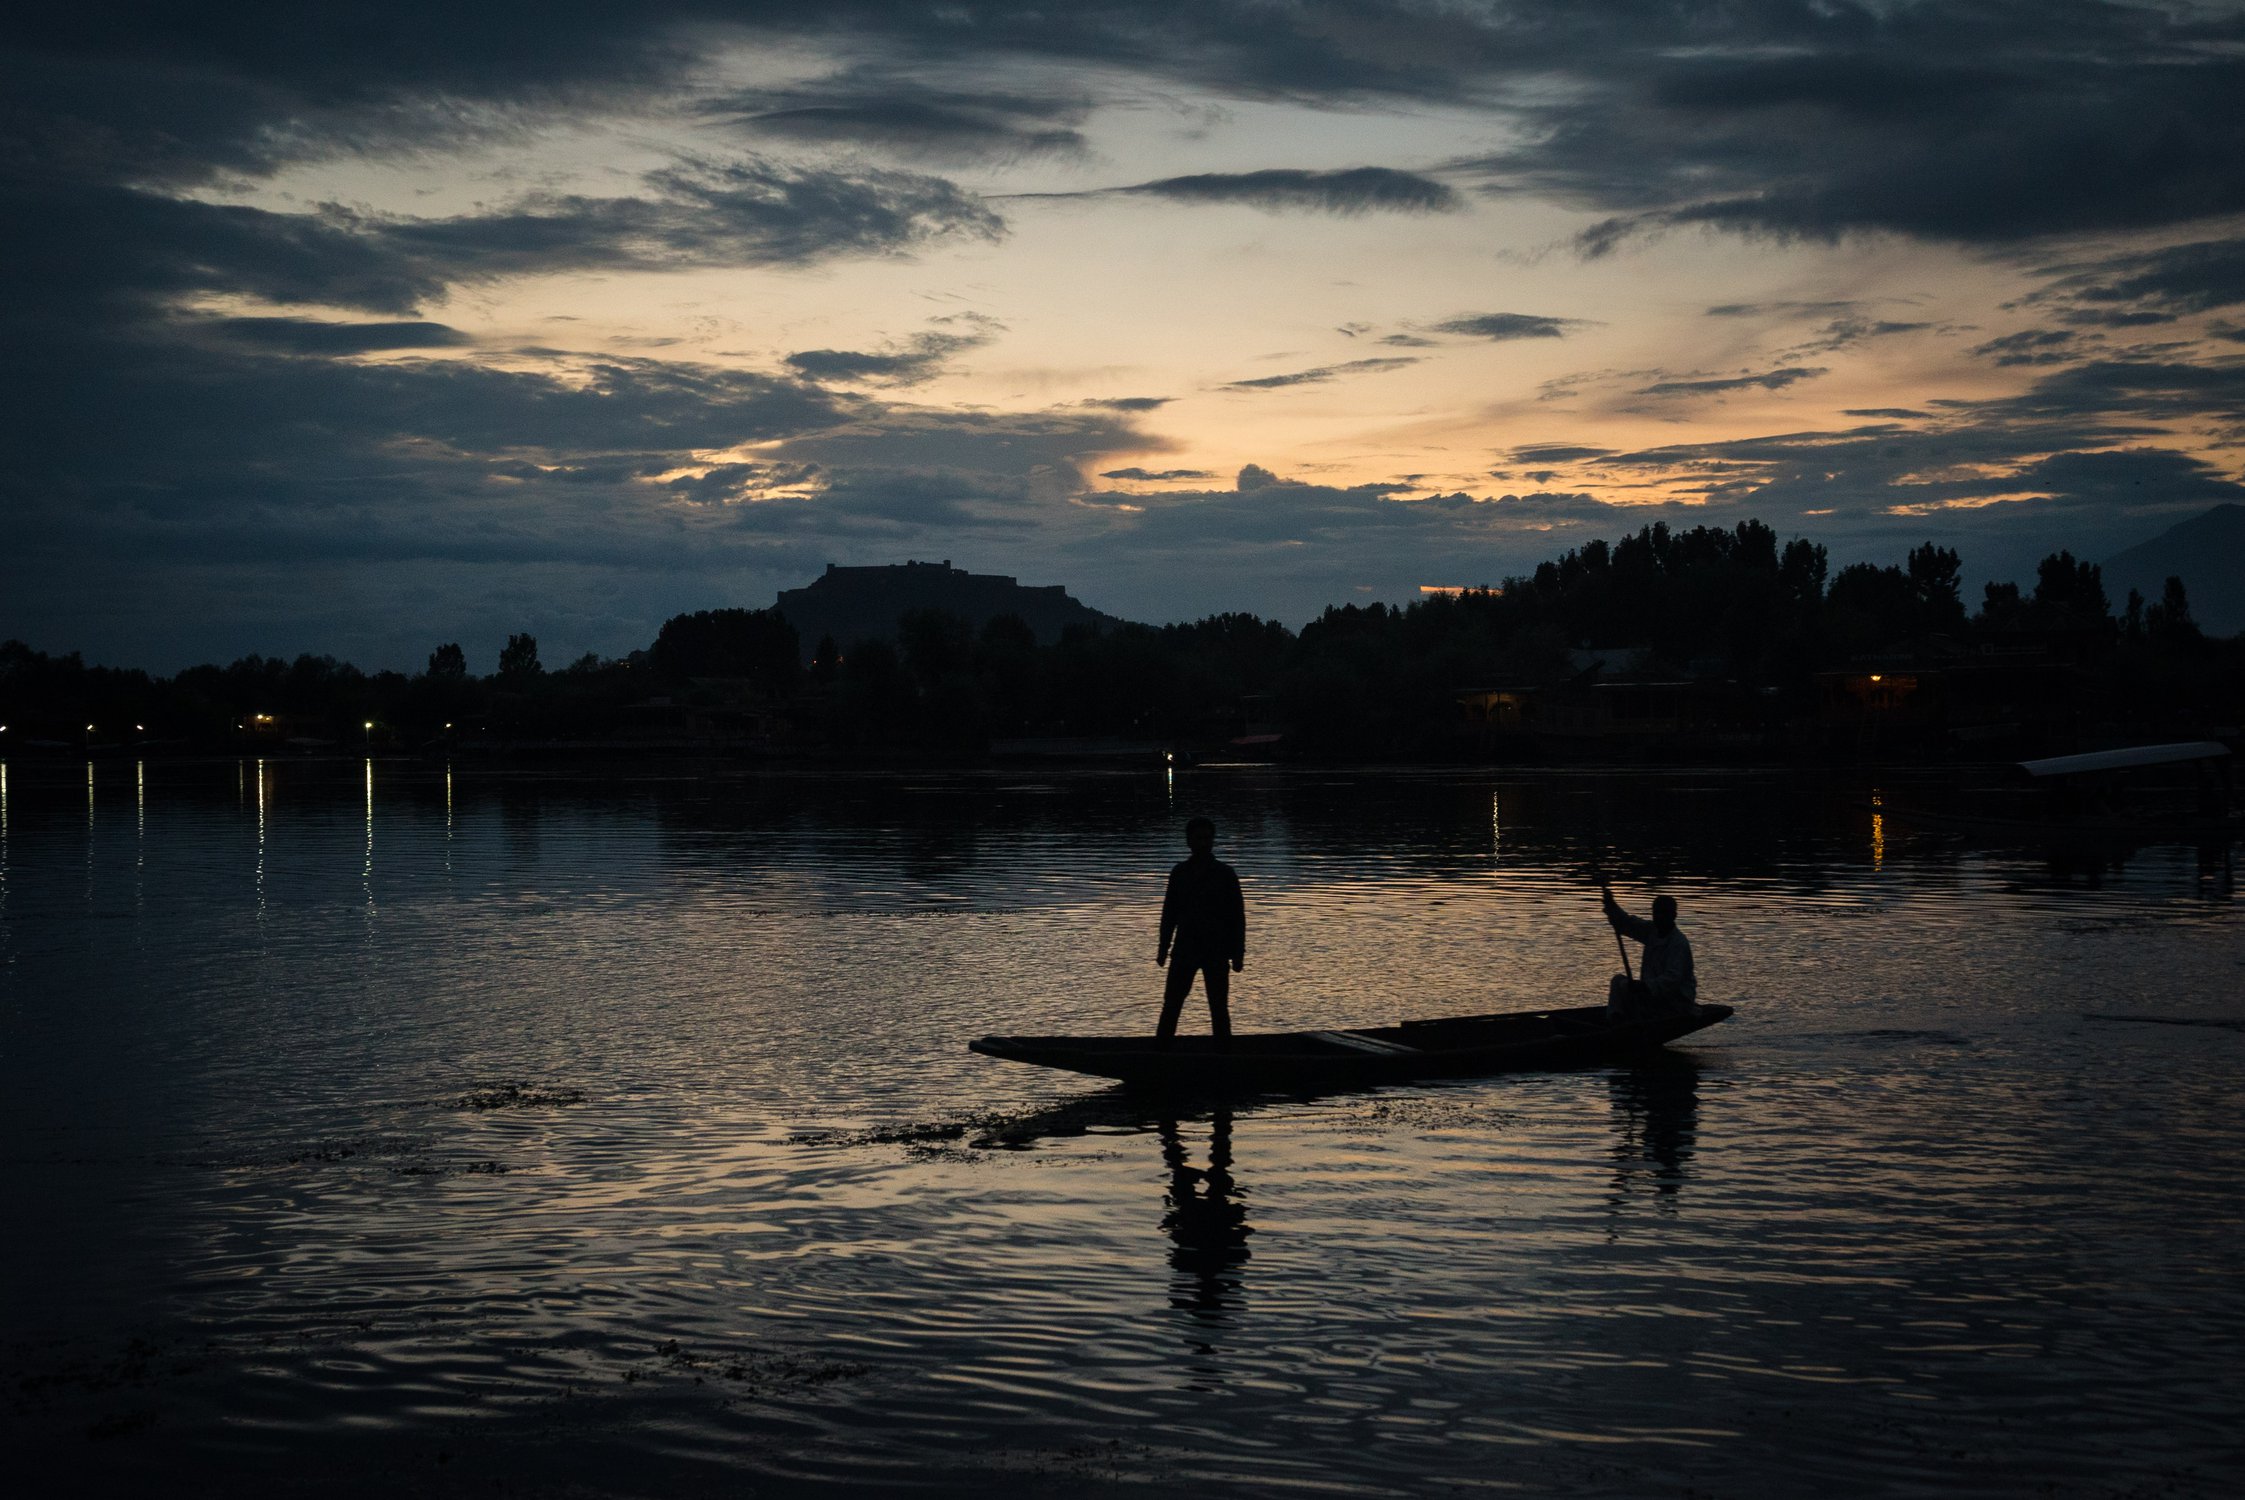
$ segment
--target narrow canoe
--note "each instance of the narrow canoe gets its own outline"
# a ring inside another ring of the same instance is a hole
[[[1116,1079],[1136,1087],[1209,1090],[1347,1087],[1419,1079],[1586,1066],[1645,1052],[1731,1017],[1729,1005],[1699,1005],[1678,1014],[1615,1023],[1600,1006],[1409,1021],[1389,1027],[1238,1035],[1224,1042],[1204,1035],[1181,1036],[1164,1045],[1149,1036],[985,1036],[969,1043],[971,1050],[990,1057]]]

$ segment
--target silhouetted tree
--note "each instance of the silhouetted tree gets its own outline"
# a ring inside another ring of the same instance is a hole
[[[464,649],[457,643],[447,643],[436,648],[428,658],[427,675],[432,678],[455,680],[463,679],[468,674]]]
[[[878,745],[907,742],[917,726],[916,706],[910,682],[894,648],[887,641],[869,638],[854,640],[842,656],[832,723],[834,738],[843,746]]]
[[[1040,661],[1037,642],[1032,628],[1018,614],[1006,613],[987,620],[974,647],[974,666],[985,687],[995,731],[1021,733],[1038,717]]]
[[[534,635],[527,633],[510,634],[500,654],[498,662],[498,677],[509,682],[523,682],[538,676],[544,671],[539,660],[538,643]]]
[[[973,627],[967,619],[940,609],[923,608],[907,611],[898,619],[898,642],[904,666],[923,692],[929,691],[965,670],[972,660]]]
[[[2019,586],[2014,582],[1989,581],[1984,587],[1984,599],[1976,622],[1984,629],[1998,634],[2014,631],[2025,625],[2025,607]]]
[[[1797,537],[1787,543],[1779,563],[1778,574],[1783,596],[1798,611],[1811,612],[1822,603],[1828,570],[1828,555],[1826,546]]]
[[[2161,601],[2144,611],[2144,630],[2153,644],[2166,648],[2195,645],[2204,638],[2192,617],[2183,580],[2178,575],[2166,578]]]
[[[1912,550],[1908,556],[1906,570],[1917,614],[1916,624],[1920,630],[1940,632],[1960,630],[1966,622],[1960,587],[1961,558],[1956,551],[1940,547],[1930,541]]]
[[[677,615],[664,623],[648,655],[657,677],[673,685],[694,677],[746,679],[763,691],[780,697],[793,693],[801,674],[799,637],[793,625],[775,609],[728,608]]]
[[[839,674],[842,664],[842,653],[832,634],[823,634],[816,646],[811,666],[811,674],[814,680],[823,685],[832,683]]]
[[[1858,653],[1897,644],[1910,636],[1915,621],[1917,600],[1910,577],[1898,566],[1881,567],[1867,562],[1846,566],[1833,578],[1825,599],[1826,627],[1834,647],[1844,653]]]
[[[2040,562],[2033,602],[2043,628],[2065,630],[2086,630],[2102,628],[2109,623],[2110,606],[2101,581],[2101,570],[2097,565],[2074,558],[2070,552],[2061,550]]]

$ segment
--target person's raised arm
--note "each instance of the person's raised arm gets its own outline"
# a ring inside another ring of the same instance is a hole
[[[1610,887],[1602,886],[1602,900],[1606,918],[1618,932],[1640,941],[1649,941],[1653,935],[1653,927],[1650,921],[1631,915],[1614,900]]]

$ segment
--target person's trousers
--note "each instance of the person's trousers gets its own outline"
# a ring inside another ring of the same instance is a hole
[[[1618,1021],[1643,1019],[1679,1014],[1692,1010],[1689,1002],[1674,1001],[1656,997],[1643,980],[1616,973],[1610,982],[1607,1012],[1609,1019]]]
[[[1229,974],[1228,961],[1223,955],[1198,952],[1180,945],[1173,949],[1166,977],[1163,1003],[1157,1028],[1157,1038],[1166,1039],[1176,1035],[1184,1001],[1190,991],[1196,972],[1202,976],[1210,1011],[1212,1031],[1216,1037],[1228,1038],[1231,1034],[1228,1010]]]

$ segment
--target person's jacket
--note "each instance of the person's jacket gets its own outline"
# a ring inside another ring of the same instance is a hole
[[[1169,877],[1161,915],[1160,946],[1165,950],[1173,947],[1240,962],[1244,962],[1244,901],[1238,877],[1231,866],[1210,856],[1196,855],[1175,865]]]
[[[1696,981],[1692,951],[1689,943],[1680,930],[1672,927],[1664,938],[1651,921],[1617,911],[1609,917],[1616,929],[1644,945],[1638,978],[1655,999],[1683,1004],[1696,1003]]]

